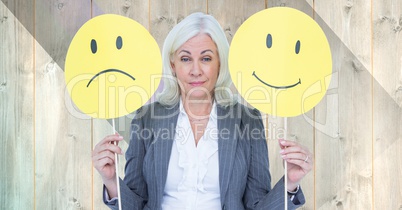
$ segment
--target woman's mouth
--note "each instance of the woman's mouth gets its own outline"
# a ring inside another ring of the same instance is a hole
[[[190,85],[196,87],[201,86],[206,82],[202,81],[194,81],[196,82],[191,82],[189,83]]]

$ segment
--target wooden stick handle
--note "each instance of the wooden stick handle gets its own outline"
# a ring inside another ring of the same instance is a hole
[[[288,178],[287,171],[287,163],[285,159],[284,164],[284,202],[285,202],[284,204],[285,208],[283,209],[287,210],[288,208],[288,203],[287,186],[287,176]],[[284,120],[284,139],[287,140],[287,117],[285,117]]]
[[[117,186],[118,202],[119,210],[122,210],[121,201],[120,187],[119,182],[120,181],[119,178],[118,167],[119,169],[118,164],[119,166],[118,161],[119,163],[118,159],[118,155],[119,154],[115,153],[115,166]],[[115,125],[115,121],[116,120],[112,119],[113,129],[113,134],[117,133],[116,132]],[[114,144],[117,145],[117,141],[114,141]]]

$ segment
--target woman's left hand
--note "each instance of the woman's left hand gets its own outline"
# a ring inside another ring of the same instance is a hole
[[[281,148],[280,154],[283,160],[284,160],[288,163],[287,167],[287,171],[288,191],[294,191],[297,187],[304,176],[306,175],[312,170],[314,161],[313,156],[307,148],[293,141],[279,139],[279,144]]]

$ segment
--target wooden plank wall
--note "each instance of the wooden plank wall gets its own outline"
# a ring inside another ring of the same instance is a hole
[[[65,90],[63,66],[64,61],[68,45],[74,35],[81,25],[90,19],[90,2],[81,1],[57,2],[47,0],[45,1],[36,1],[35,8],[35,35],[37,41],[35,45],[35,73],[36,77],[35,88],[35,166],[35,181],[36,209],[72,209],[80,207],[87,208],[91,206],[91,200],[86,197],[91,194],[92,184],[90,180],[92,179],[91,172],[92,168],[91,161],[91,120],[74,116],[65,106],[71,99],[65,96]],[[55,61],[63,61],[59,63]]]
[[[327,5],[322,2],[316,1],[315,7],[317,12],[342,41],[343,45],[331,46],[336,49],[334,59],[338,80],[334,88],[337,92],[337,98],[332,98],[339,103],[328,103],[331,99],[327,98],[327,102],[318,107],[317,115],[325,114],[324,110],[337,110],[332,114],[336,114],[339,121],[335,130],[337,134],[330,137],[318,131],[316,137],[317,145],[316,150],[319,157],[332,153],[321,161],[317,157],[317,181],[327,185],[317,185],[317,193],[321,191],[327,195],[317,198],[316,207],[346,209],[372,209],[373,202],[372,191],[372,109],[372,82],[370,72],[371,68],[364,69],[364,65],[371,67],[365,61],[370,59],[370,5],[365,1],[359,1],[349,2],[339,1],[331,5]],[[328,171],[325,167],[330,161],[332,170]],[[333,19],[334,14],[338,14],[339,20]],[[330,180],[326,179],[331,176]]]
[[[333,56],[333,75],[329,90],[320,104],[306,115],[287,119],[288,138],[301,142],[313,152],[316,162],[314,170],[301,183],[308,201],[302,209],[402,209],[402,182],[399,178],[402,174],[402,86],[402,2],[398,0],[383,1],[345,0],[324,1],[306,0],[220,0],[184,0],[150,1],[134,0],[77,0],[63,1],[41,0],[30,1],[16,0],[12,1],[2,0],[0,4],[0,132],[1,136],[0,165],[0,209],[73,209],[106,209],[101,200],[101,180],[91,163],[91,149],[105,136],[113,131],[108,121],[89,119],[76,112],[72,107],[70,98],[65,96],[64,74],[63,70],[66,52],[71,39],[80,26],[92,17],[105,13],[114,13],[132,18],[148,29],[161,47],[168,32],[172,27],[190,13],[199,11],[213,15],[220,22],[230,42],[238,27],[251,15],[263,9],[276,6],[287,6],[297,8],[314,18],[323,28],[329,38]],[[282,163],[279,157],[277,139],[284,136],[284,119],[265,116],[271,171],[274,183],[283,175]],[[120,166],[122,175],[124,162],[123,158]],[[121,146],[127,149],[127,142]]]
[[[33,15],[33,4],[18,0],[19,1],[9,2],[7,6],[0,2],[0,91],[0,145],[0,166],[1,170],[0,177],[0,187],[1,191],[0,202],[0,209],[6,209],[11,206],[16,209],[23,209],[32,208],[35,202],[34,193],[35,188],[34,175],[34,128],[34,92],[35,74],[33,70],[34,66],[34,39],[19,21],[15,19],[13,13],[20,16],[24,22],[28,22],[30,18],[32,27],[34,22],[31,18]]]
[[[372,41],[372,58],[371,60],[372,72],[375,78],[373,90],[373,133],[374,149],[373,153],[374,181],[373,195],[375,199],[374,206],[377,209],[393,209],[402,208],[401,200],[402,196],[402,181],[397,178],[402,173],[402,105],[402,36],[401,32],[402,28],[402,2],[397,0],[384,1],[377,0],[373,1],[372,18],[372,26],[373,30]],[[387,179],[386,177],[396,177]],[[398,176],[393,175],[398,173]]]

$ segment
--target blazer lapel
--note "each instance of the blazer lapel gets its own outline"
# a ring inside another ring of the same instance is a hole
[[[240,111],[238,103],[237,105],[225,108],[218,105],[217,108],[218,122],[219,138],[218,142],[219,154],[219,178],[220,188],[221,202],[223,205],[226,194],[233,166],[238,137],[237,136],[240,123],[240,119],[241,113],[237,113]]]
[[[226,195],[233,166],[238,137],[238,131],[240,124],[241,113],[240,113],[239,104],[226,108],[217,105],[218,126],[219,134],[218,146],[219,150],[219,179],[220,187],[221,203],[224,203],[224,199]],[[159,202],[161,202],[165,185],[166,184],[167,172],[172,148],[179,111],[179,104],[171,109],[167,109],[157,104],[154,109],[157,116],[171,116],[160,119],[154,120],[151,121],[156,124],[149,127],[155,128],[154,149],[155,173],[157,188],[157,198]],[[167,127],[169,131],[167,135],[166,132]]]
[[[161,202],[166,181],[167,177],[167,173],[175,132],[179,110],[179,106],[177,105],[171,108],[167,108],[162,106],[158,104],[155,107],[155,116],[160,116],[151,121],[155,124],[150,126],[155,129],[153,133],[154,135],[154,153],[155,173],[157,188],[157,198],[159,202]]]

